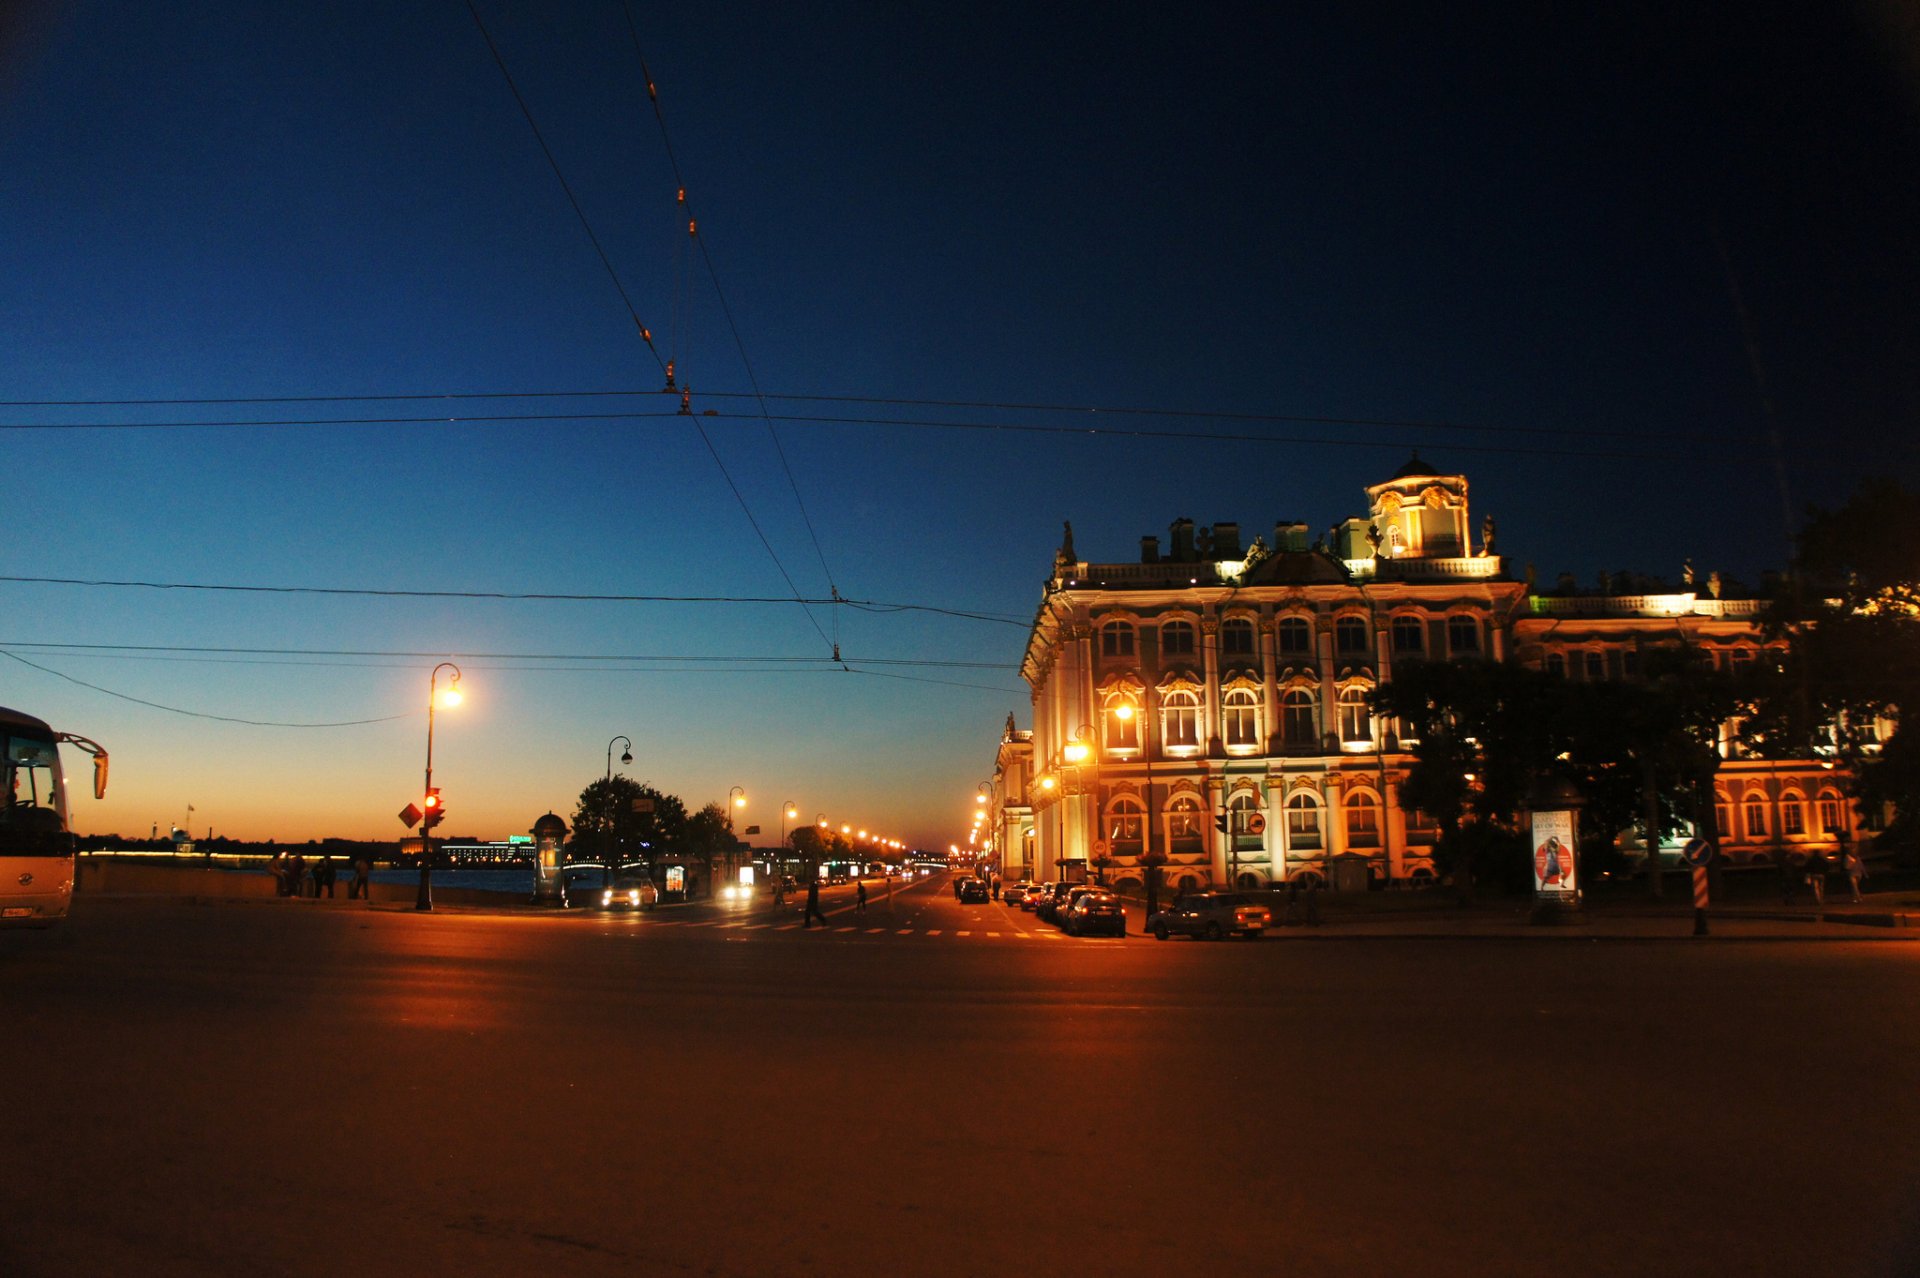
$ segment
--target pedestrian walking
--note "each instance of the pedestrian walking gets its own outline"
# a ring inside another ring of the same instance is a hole
[[[276,896],[284,897],[290,895],[289,884],[289,864],[284,850],[276,850],[268,864],[269,872],[274,876]]]
[[[803,917],[803,928],[810,928],[817,917],[823,927],[827,926],[826,919],[820,909],[819,896],[819,881],[817,875],[809,880]]]
[[[298,851],[289,855],[288,866],[289,895],[300,898],[306,894],[307,876],[305,859]]]
[[[355,857],[353,865],[353,875],[349,887],[349,900],[358,897],[370,900],[370,864],[365,854]]]
[[[331,854],[326,854],[315,871],[316,897],[324,890],[325,896],[331,900],[334,896],[337,871],[332,862]]]
[[[1816,850],[1807,859],[1807,880],[1816,908],[1824,907],[1824,896],[1829,867],[1828,859],[1823,852]]]
[[[865,914],[867,907],[867,892],[863,880],[857,882],[856,889],[856,913]]]
[[[1852,903],[1861,903],[1862,899],[1861,887],[1866,877],[1864,861],[1857,849],[1850,844],[1843,844],[1842,855],[1843,869],[1849,885]]]
[[[991,889],[992,897],[995,902],[999,902],[1001,895],[1002,881],[1000,877],[996,875],[992,880]]]

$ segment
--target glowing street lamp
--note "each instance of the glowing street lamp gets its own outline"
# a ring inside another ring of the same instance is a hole
[[[457,705],[463,700],[459,687],[461,673],[457,665],[451,662],[442,662],[431,671],[427,723],[427,743],[425,773],[425,792],[428,814],[422,825],[422,853],[420,877],[416,901],[416,911],[432,910],[430,879],[433,854],[432,828],[437,825],[443,814],[443,807],[433,786],[432,759],[435,702],[450,706]],[[441,669],[452,670],[449,688],[443,691],[437,689],[437,677]]]

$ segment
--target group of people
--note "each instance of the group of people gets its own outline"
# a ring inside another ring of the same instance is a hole
[[[1816,907],[1824,905],[1827,880],[1833,869],[1833,861],[1824,852],[1816,848],[1809,851],[1794,849],[1781,862],[1783,904],[1794,904],[1800,887],[1804,885],[1808,890]],[[1852,843],[1843,843],[1840,850],[1840,869],[1849,884],[1851,903],[1860,903],[1862,899],[1861,888],[1867,876],[1865,863],[1858,849]]]
[[[275,878],[276,895],[283,897],[334,897],[338,870],[330,853],[310,863],[301,853],[279,850],[269,861],[268,868]],[[362,856],[353,862],[353,875],[349,883],[348,899],[370,898],[370,862]]]

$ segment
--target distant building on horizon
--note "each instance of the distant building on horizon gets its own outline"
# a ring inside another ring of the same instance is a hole
[[[991,810],[981,839],[1006,878],[1050,879],[1098,864],[1122,887],[1144,883],[1143,853],[1164,854],[1163,880],[1175,889],[1213,885],[1258,888],[1307,877],[1339,886],[1432,881],[1438,822],[1397,802],[1412,756],[1372,711],[1369,697],[1405,661],[1512,661],[1584,681],[1631,678],[1645,644],[1685,639],[1731,669],[1761,658],[1763,601],[1726,588],[1716,574],[1700,589],[1689,567],[1681,588],[1621,573],[1584,592],[1565,576],[1549,591],[1507,573],[1489,517],[1474,535],[1465,476],[1435,471],[1416,455],[1389,478],[1366,489],[1369,510],[1313,538],[1306,523],[1285,520],[1244,546],[1238,524],[1173,522],[1167,546],[1143,536],[1137,562],[1091,562],[1076,557],[1069,524],[1029,636],[1021,671],[1032,692],[1032,728],[1020,729],[1011,714],[996,753]],[[1778,859],[1791,846],[1835,848],[1857,822],[1830,759],[1761,759],[1741,754],[1726,732],[1715,800],[1722,851],[1738,864]]]

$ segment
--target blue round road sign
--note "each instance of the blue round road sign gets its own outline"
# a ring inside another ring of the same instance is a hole
[[[1713,844],[1702,838],[1694,838],[1683,847],[1683,856],[1687,863],[1694,866],[1706,866],[1713,856]]]

